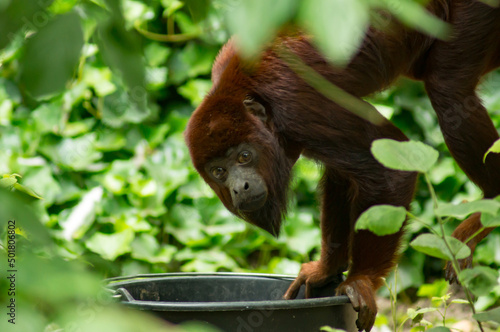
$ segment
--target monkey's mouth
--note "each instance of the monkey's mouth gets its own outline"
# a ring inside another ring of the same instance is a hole
[[[239,206],[238,205],[238,209],[244,212],[250,212],[255,211],[263,207],[267,199],[267,192],[263,192],[263,193],[250,197],[246,200],[241,202]]]

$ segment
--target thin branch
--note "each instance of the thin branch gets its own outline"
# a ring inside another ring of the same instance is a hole
[[[161,42],[174,43],[185,42],[189,40],[195,39],[201,35],[201,32],[190,33],[182,34],[160,34],[148,31],[140,27],[140,24],[136,24],[134,27],[140,34],[149,39]]]

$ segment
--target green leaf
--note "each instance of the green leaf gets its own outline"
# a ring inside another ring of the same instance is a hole
[[[148,6],[144,3],[139,1],[132,0],[128,0],[123,2],[122,1],[124,19],[125,17],[126,27],[128,28],[140,22],[148,21],[156,15],[154,9]]]
[[[363,40],[369,24],[369,11],[368,2],[359,0],[352,0],[348,1],[340,0],[317,0],[313,1],[302,1],[302,6],[299,13],[299,20],[317,39],[315,41],[328,58],[339,65],[346,65],[353,55],[359,48]]]
[[[496,140],[493,145],[489,148],[485,154],[483,159],[483,163],[487,162],[486,161],[486,158],[490,152],[496,153],[500,153],[500,139]]]
[[[64,112],[61,110],[61,106],[56,103],[44,103],[34,110],[31,114],[36,126],[38,132],[42,134],[51,132],[54,133],[58,133],[62,124]]]
[[[477,320],[482,322],[491,321],[498,323],[500,323],[500,306],[496,308],[485,312],[476,313],[478,314],[473,315],[473,318]]]
[[[321,241],[321,233],[314,221],[313,215],[309,211],[305,212],[296,211],[298,212],[292,213],[288,216],[289,223],[283,228],[286,232],[286,236],[285,240],[288,247],[293,251],[305,256],[318,246]]]
[[[436,208],[435,213],[439,216],[452,216],[461,219],[473,213],[478,212],[482,212],[487,213],[491,215],[497,215],[500,208],[500,202],[490,199],[483,199],[477,201],[462,203],[457,205],[451,204],[441,204]]]
[[[60,92],[63,90],[67,82],[72,78],[78,64],[84,40],[79,16],[75,13],[69,13],[56,17],[31,38],[27,41],[24,55],[22,59],[21,74],[20,78],[22,83],[33,96],[38,98]]]
[[[355,230],[368,230],[380,236],[394,234],[400,230],[406,218],[406,209],[403,207],[399,207],[388,205],[377,205],[371,207],[360,215],[355,225]]]
[[[281,25],[290,19],[294,15],[297,5],[297,0],[276,0],[272,1],[266,0],[253,0],[251,1],[239,1],[233,9],[227,12],[227,21],[231,32],[237,36],[236,40],[244,55],[253,56],[262,48],[264,44],[272,39]]]
[[[451,260],[451,255],[446,246],[443,240],[439,237],[433,234],[422,234],[410,243],[410,246],[416,250],[424,253],[430,256],[440,258],[440,259]],[[469,247],[453,237],[447,236],[446,238],[454,255],[455,255],[457,259],[463,259],[469,256],[471,252],[470,251]]]
[[[419,287],[417,294],[417,296],[422,297],[426,297],[430,298],[435,297],[440,297],[446,295],[448,291],[449,285],[447,281],[443,279],[438,279],[440,280],[437,280],[431,284],[424,284]]]
[[[80,1],[78,0],[55,0],[50,7],[49,10],[54,13],[59,14],[65,13],[73,9],[73,7]]]
[[[66,123],[61,134],[61,136],[66,137],[73,137],[89,133],[94,125],[96,121],[94,118],[88,118],[80,121],[74,122],[70,122]]]
[[[481,222],[481,224],[485,227],[496,227],[500,226],[500,215],[497,214],[496,216],[492,215],[488,213],[482,213],[480,218]]]
[[[85,135],[74,138],[64,138],[58,143],[52,145],[52,142],[45,141],[43,146],[40,150],[45,155],[54,162],[58,164],[74,170],[84,170],[92,166],[96,166],[95,162],[102,157],[102,153],[98,152],[95,147],[96,135],[95,133],[90,133]]]
[[[112,76],[111,70],[107,67],[103,68],[97,68],[86,65],[83,70],[82,75],[83,80],[89,87],[93,87],[95,91],[98,96],[105,96],[110,94],[116,91],[116,86],[111,82]]]
[[[146,161],[144,166],[148,174],[161,186],[165,189],[167,195],[171,193],[182,185],[186,183],[190,174],[189,170],[186,166],[189,162],[189,156],[183,140],[182,135],[176,134],[169,137],[161,148],[156,150]]]
[[[15,183],[13,186],[14,189],[35,198],[40,199],[44,199],[36,193],[31,189],[25,186],[18,183]]]
[[[437,308],[423,308],[416,310],[412,308],[410,308],[407,310],[407,314],[413,321],[419,315],[421,315],[430,312],[434,312],[438,310]]]
[[[201,28],[200,30],[201,25],[196,24],[188,14],[183,12],[184,11],[177,11],[175,14],[175,21],[181,33],[186,35],[193,36],[197,36],[202,34]]]
[[[162,246],[161,248],[156,238],[149,234],[139,234],[134,240],[131,245],[133,258],[147,261],[151,263],[167,263],[171,261],[173,256],[177,251],[176,247],[172,246]]]
[[[204,241],[208,239],[204,231],[204,226],[202,223],[200,212],[190,206],[183,204],[177,204],[172,207],[169,217],[169,222],[166,227],[166,230],[172,234],[181,243],[189,246],[199,241]]]
[[[131,229],[127,229],[121,232],[112,234],[106,234],[98,232],[93,235],[90,239],[85,242],[86,247],[92,251],[99,254],[104,258],[108,260],[113,261],[119,256],[131,251],[131,244],[134,238],[134,233]]]
[[[108,190],[117,195],[125,193],[125,189],[131,178],[136,178],[138,173],[136,168],[131,160],[116,160],[113,161],[109,170],[105,173],[103,177],[100,181],[104,186]]]
[[[122,133],[118,131],[114,130],[106,129],[102,129],[97,132],[97,137],[95,145],[96,149],[103,151],[118,151],[126,145],[126,140]]]
[[[468,287],[473,294],[480,296],[489,294],[498,283],[497,279],[499,275],[498,271],[485,266],[477,266],[471,269],[466,269],[462,271],[459,276],[461,283]]]
[[[207,16],[210,6],[210,0],[184,0],[194,21],[198,22],[202,20]]]
[[[102,24],[98,27],[99,37],[99,47],[107,64],[115,71],[119,72],[130,93],[130,101],[143,112],[146,108],[146,100],[147,92],[145,86],[145,69],[140,41],[135,32],[125,30],[123,23],[118,19],[114,19]]]
[[[61,188],[60,184],[54,177],[50,166],[44,165],[46,166],[31,168],[29,172],[26,173],[23,179],[23,185],[29,188],[38,193],[43,193],[44,205],[49,206],[53,204],[57,196],[61,194]]]
[[[158,43],[150,43],[144,48],[145,57],[149,66],[157,67],[165,63],[172,51],[172,49]]]
[[[164,16],[167,17],[171,16],[171,15],[184,6],[184,4],[182,1],[176,0],[162,0],[162,4],[165,8]]]
[[[469,302],[469,301],[462,299],[455,299],[451,301],[451,303],[458,304],[467,304],[468,306]]]
[[[421,142],[410,141],[400,142],[389,139],[380,139],[373,142],[371,149],[372,153],[377,160],[385,166],[389,168],[406,171],[428,172],[435,163],[439,155],[435,149]]]
[[[0,188],[3,188],[12,189],[14,185],[18,182],[17,178],[21,176],[17,174],[4,174],[0,180]]]
[[[131,184],[130,188],[132,193],[133,193],[140,197],[144,197],[151,196],[156,194],[158,190],[157,186],[157,182],[150,178],[145,179],[141,177],[137,177],[130,180]]]
[[[0,50],[15,39],[17,31],[22,28],[25,35],[28,31],[35,31],[45,25],[50,18],[45,8],[51,4],[51,0],[44,1],[34,0],[18,0],[14,1],[7,1],[7,4],[3,3],[0,7]]]
[[[30,251],[23,254],[23,259],[19,261],[19,265],[18,269],[25,271],[24,274],[17,274],[16,283],[23,286],[24,288],[21,294],[30,294],[38,298],[45,298],[46,304],[51,303],[52,308],[58,308],[56,304],[67,307],[71,301],[85,301],[85,299],[93,298],[98,292],[100,287],[98,274],[89,273],[81,262],[73,261],[66,261],[61,258],[54,255],[50,258],[40,256]],[[36,283],[33,282],[33,275],[36,275]],[[40,250],[40,248],[34,247]]]
[[[128,123],[139,123],[144,121],[151,113],[146,109],[140,108],[134,100],[134,97],[127,93],[123,89],[119,89],[111,94],[105,96],[102,109],[102,121],[109,126],[115,128],[121,127]]]
[[[181,57],[182,62],[188,67],[186,73],[189,77],[193,78],[201,75],[208,74],[211,72],[213,62],[215,58],[218,53],[219,49],[212,46],[201,45],[196,43],[191,42],[182,50]]]
[[[196,106],[200,104],[212,86],[212,82],[210,80],[198,79],[194,79],[189,81],[178,89],[179,94],[190,101],[193,106]]]
[[[176,260],[182,261],[187,259],[191,260],[185,264],[181,268],[182,271],[191,272],[197,271],[210,272],[215,272],[222,268],[233,270],[237,268],[236,262],[224,251],[215,249],[199,251],[188,248],[176,255]]]

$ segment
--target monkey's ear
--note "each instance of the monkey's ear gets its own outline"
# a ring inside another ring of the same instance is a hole
[[[265,108],[263,105],[252,98],[248,98],[243,101],[244,106],[247,110],[248,111],[256,116],[260,119],[261,119],[265,124],[267,120],[267,116]]]

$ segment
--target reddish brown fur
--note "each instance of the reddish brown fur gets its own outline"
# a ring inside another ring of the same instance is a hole
[[[342,108],[319,93],[296,75],[278,55],[278,48],[286,47],[300,57],[304,62],[330,81],[355,96],[362,97],[384,88],[401,75],[423,80],[437,115],[447,144],[453,156],[471,179],[490,197],[500,194],[500,155],[490,154],[483,165],[482,156],[499,136],[475,93],[475,88],[482,75],[500,65],[500,11],[476,1],[433,0],[428,6],[430,11],[453,26],[453,34],[449,42],[440,41],[407,29],[393,21],[387,30],[369,29],[362,47],[346,68],[333,68],[311,44],[308,37],[301,35],[280,36],[263,53],[258,64],[247,64],[241,60],[232,41],[222,49],[213,67],[213,89],[193,114],[186,131],[186,138],[195,167],[214,190],[228,209],[248,221],[277,235],[286,206],[286,193],[292,165],[301,153],[322,163],[326,171],[321,182],[322,195],[321,210],[322,245],[321,260],[304,264],[298,277],[286,293],[284,298],[293,298],[302,284],[306,284],[306,294],[310,294],[310,288],[323,284],[349,266],[348,278],[337,289],[338,294],[347,294],[359,314],[358,328],[371,330],[376,313],[374,293],[395,263],[402,233],[381,237],[365,231],[353,232],[354,223],[359,215],[373,204],[389,204],[408,207],[412,199],[416,174],[386,169],[375,160],[370,152],[371,143],[378,138],[407,139],[402,132],[388,121],[375,125]],[[212,158],[223,156],[226,150],[243,142],[255,143],[260,147],[261,161],[257,170],[265,179],[271,193],[265,207],[257,212],[243,215],[233,208],[228,190],[214,182],[203,167]],[[242,103],[248,97],[256,99],[265,106],[267,117],[266,124],[245,110]],[[479,217],[471,217],[460,226],[454,235],[463,240],[480,228]]]

